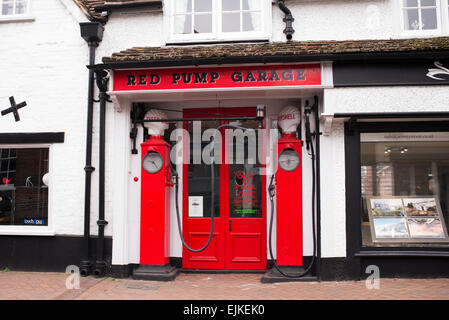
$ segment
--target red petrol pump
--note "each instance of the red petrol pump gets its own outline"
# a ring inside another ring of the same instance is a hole
[[[277,155],[278,169],[276,173],[276,186],[277,190],[276,207],[276,213],[277,255],[277,264],[280,266],[303,266],[303,260],[302,203],[302,165],[301,157],[302,141],[297,138],[295,133],[283,133],[281,138],[278,141],[278,148]],[[294,118],[295,113],[292,114]]]
[[[162,280],[169,281],[174,279],[178,273],[178,270],[169,264],[170,250],[170,188],[174,185],[171,181],[170,151],[171,147],[163,138],[163,131],[168,128],[167,123],[157,122],[153,122],[150,124],[146,124],[150,138],[141,145],[142,154],[141,185],[140,258],[140,265],[134,272],[133,276],[135,279],[156,280]],[[155,110],[151,110],[145,115],[145,119],[166,119],[165,113]]]
[[[298,109],[294,107],[287,107],[282,110],[278,118],[278,124],[282,131],[282,136],[277,142],[277,147],[275,167],[275,172],[271,178],[269,189],[271,204],[271,215],[269,233],[269,248],[272,261],[275,268],[264,275],[262,282],[271,282],[299,280],[307,276],[314,263],[316,247],[315,226],[315,158],[309,119],[312,109],[307,102],[305,110],[306,121],[305,125],[307,150],[311,148],[312,168],[312,211],[313,253],[312,260],[306,268],[303,267],[303,213],[302,151],[303,141],[297,137],[297,128],[301,121],[301,115]],[[276,196],[276,221],[277,225],[276,232],[276,260],[274,256],[272,246],[272,234],[274,215],[274,196]]]

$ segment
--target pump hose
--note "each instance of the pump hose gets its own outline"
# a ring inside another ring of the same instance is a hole
[[[316,242],[315,219],[315,179],[316,181],[315,172],[315,156],[314,152],[313,143],[310,143],[311,148],[312,162],[312,217],[313,243],[313,252],[312,259],[310,263],[306,269],[301,274],[293,275],[284,273],[276,263],[273,253],[272,248],[272,234],[274,214],[274,186],[273,181],[275,174],[272,175],[270,184],[269,188],[270,192],[271,208],[271,212],[269,236],[269,249],[272,262],[275,267],[279,273],[285,277],[290,278],[301,278],[308,274],[313,265],[315,261],[316,251]]]
[[[214,152],[215,134],[212,141],[211,156],[211,165],[210,163],[211,171],[211,222],[209,238],[203,247],[199,249],[194,249],[188,246],[182,234],[180,219],[179,211],[178,196],[179,189],[178,184],[178,174],[174,169],[172,170],[174,174],[175,178],[175,197],[176,211],[178,230],[181,241],[184,247],[189,251],[198,253],[204,251],[209,245],[211,241],[213,236],[213,232],[215,212],[215,194],[214,163]],[[222,128],[227,127],[244,130],[244,132],[247,128],[231,124],[224,124],[217,127],[216,130],[218,131]]]

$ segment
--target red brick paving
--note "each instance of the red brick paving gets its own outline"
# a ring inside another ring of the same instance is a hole
[[[0,272],[0,300],[74,300],[105,300],[116,299],[125,300],[156,299],[171,300],[307,300],[413,300],[419,299],[434,300],[449,300],[449,279],[380,279],[380,290],[370,290],[366,288],[364,281],[356,282],[352,281],[344,282],[311,282],[264,284],[260,282],[261,274],[181,274],[172,282],[162,282],[106,278],[98,279],[90,277],[80,279],[80,289],[66,290],[66,283],[67,275],[63,273],[49,273],[11,272]]]

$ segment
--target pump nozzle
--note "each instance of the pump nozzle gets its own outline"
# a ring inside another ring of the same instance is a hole
[[[305,128],[306,134],[305,132],[306,140],[306,149],[309,150],[312,142],[312,134],[310,128],[310,115],[312,112],[312,108],[309,104],[309,103],[308,99],[306,102],[305,111]]]

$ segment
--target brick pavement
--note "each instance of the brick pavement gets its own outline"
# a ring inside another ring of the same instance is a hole
[[[413,300],[418,299],[445,300],[449,299],[449,279],[380,279],[380,290],[367,290],[364,281],[358,282],[314,282],[263,284],[260,281],[261,274],[180,274],[174,282],[162,282],[107,278],[98,279],[90,277],[80,279],[80,289],[66,290],[66,283],[67,275],[62,273],[11,272],[0,272],[0,300],[26,300],[30,299],[45,300],[108,300],[112,299],[129,300],[153,299],[176,300],[229,300],[314,300],[318,299],[331,300]]]

